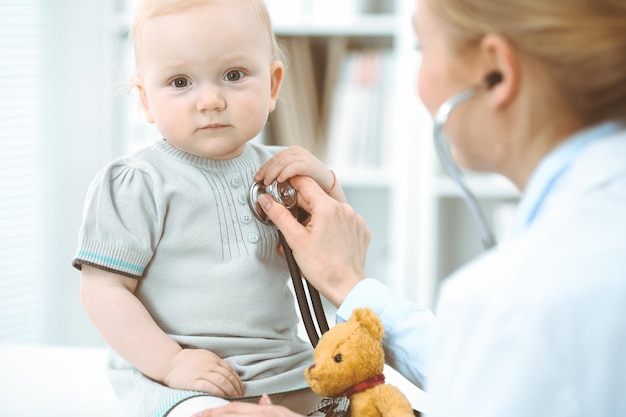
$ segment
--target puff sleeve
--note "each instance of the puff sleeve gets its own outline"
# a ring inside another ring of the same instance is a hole
[[[113,163],[99,172],[90,185],[87,194],[83,214],[83,219],[79,234],[79,245],[72,264],[80,270],[83,264],[137,278],[142,276],[156,248],[163,227],[164,209],[162,200],[160,178],[157,172],[151,166],[137,167],[130,166],[122,159]]]

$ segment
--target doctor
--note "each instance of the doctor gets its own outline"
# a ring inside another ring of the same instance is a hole
[[[370,231],[349,206],[335,202],[306,177],[291,179],[299,194],[299,203],[312,213],[312,222],[305,228],[298,224],[285,209],[268,198],[261,201],[267,213],[287,239],[304,274],[338,309],[338,319],[346,319],[354,307],[372,306],[385,322],[387,361],[430,394],[430,415],[448,417],[626,416],[626,86],[626,2],[622,0],[419,0],[413,22],[423,58],[418,77],[418,94],[433,115],[445,100],[473,86],[479,94],[455,108],[445,129],[456,162],[471,170],[499,173],[509,178],[523,193],[510,238],[453,274],[442,286],[435,319],[374,279],[366,278],[363,267]],[[203,416],[232,415],[291,415],[287,410],[272,405],[234,404],[204,412]],[[487,76],[497,73],[496,82],[485,83]]]

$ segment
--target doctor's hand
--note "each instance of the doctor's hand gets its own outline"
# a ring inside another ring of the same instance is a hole
[[[348,204],[340,203],[332,198],[310,177],[297,176],[290,180],[297,192],[299,206],[312,215],[305,227],[301,225],[286,208],[274,201],[270,196],[265,195],[259,196],[259,203],[270,219],[284,235],[303,274],[312,285],[333,304],[338,307],[356,284],[365,278],[364,267],[371,234],[362,217]]]
[[[232,403],[215,408],[209,409],[193,415],[192,417],[236,417],[255,416],[278,417],[303,417],[281,406],[273,405],[267,395],[263,395],[258,404],[242,403]]]

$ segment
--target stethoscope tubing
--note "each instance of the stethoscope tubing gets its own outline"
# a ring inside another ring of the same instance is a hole
[[[326,318],[320,294],[302,275],[300,269],[295,260],[293,253],[284,236],[280,230],[278,230],[278,236],[284,250],[294,289],[299,308],[306,332],[313,347],[317,346],[320,338],[329,328]],[[309,299],[314,312],[317,323],[317,329],[316,327],[309,306]],[[306,281],[308,293],[308,299],[304,286],[304,281]]]
[[[480,88],[469,88],[445,101],[439,108],[434,117],[433,136],[435,147],[439,158],[445,170],[460,189],[462,197],[469,209],[479,228],[481,239],[483,246],[486,250],[496,246],[497,242],[494,234],[489,226],[484,214],[481,209],[475,196],[463,180],[461,171],[454,162],[450,153],[444,132],[444,128],[452,111],[459,105],[473,97],[479,92]]]

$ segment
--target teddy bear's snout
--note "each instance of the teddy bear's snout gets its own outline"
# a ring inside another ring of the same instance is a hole
[[[317,365],[313,364],[307,369],[310,371],[312,371],[315,367]]]

